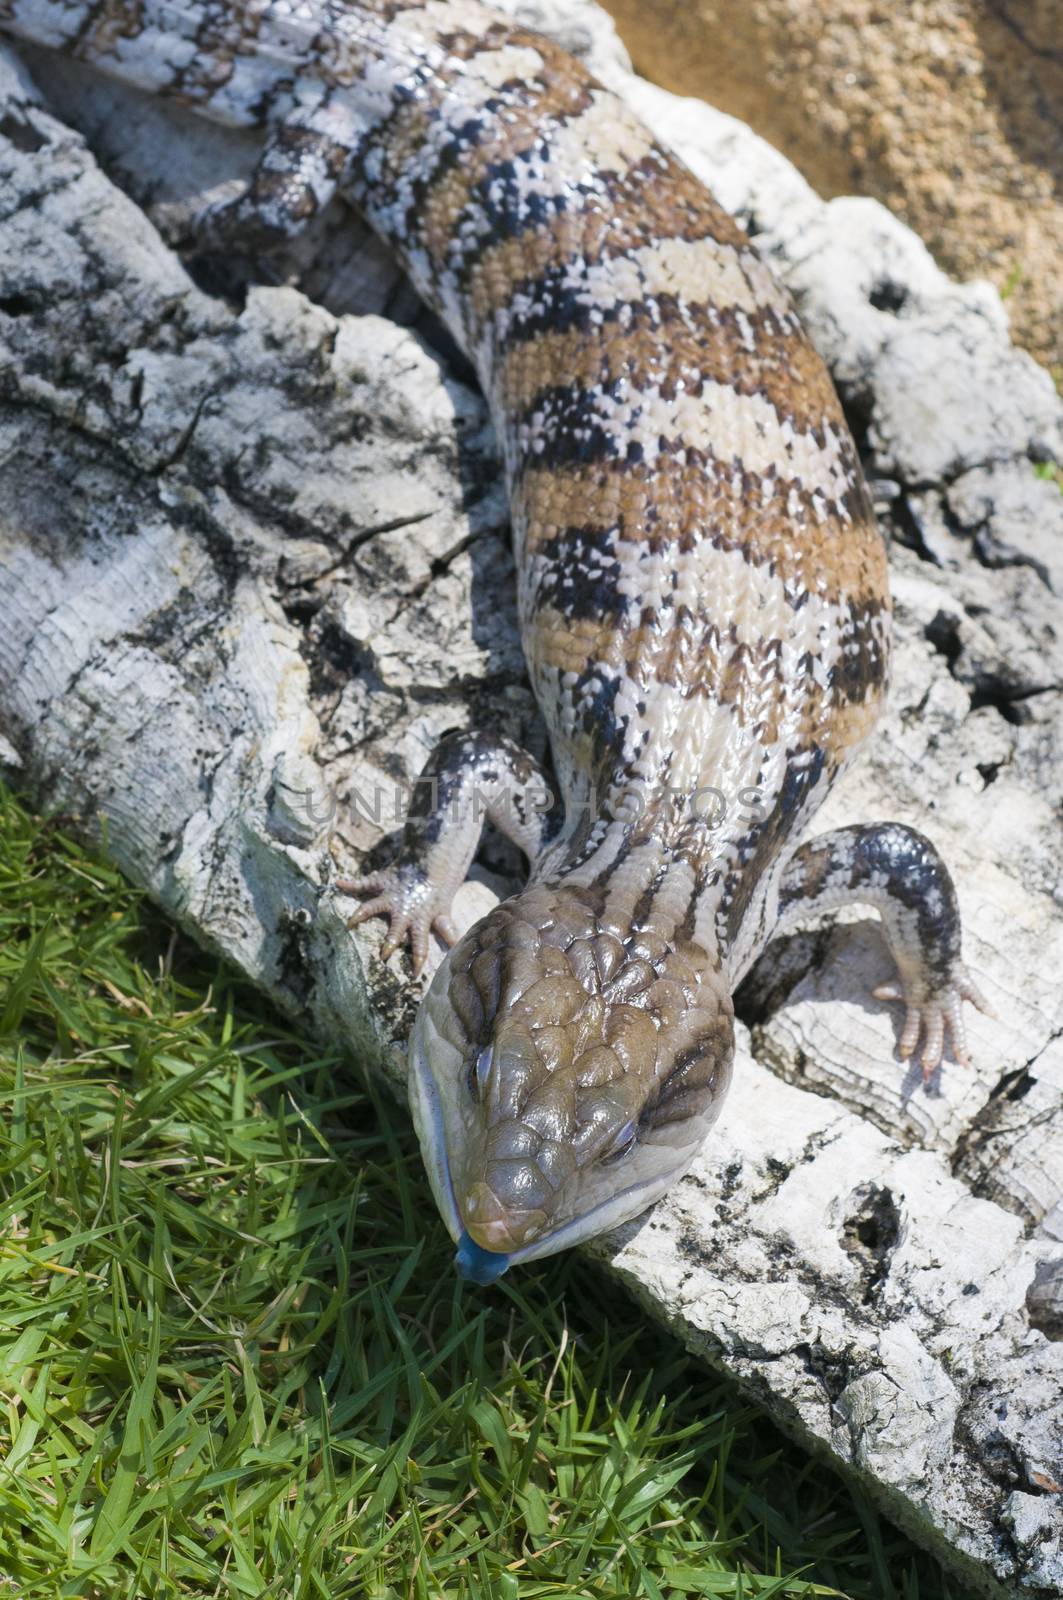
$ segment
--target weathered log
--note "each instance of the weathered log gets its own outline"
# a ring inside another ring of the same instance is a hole
[[[70,815],[195,936],[233,959],[279,1003],[401,1081],[401,1042],[418,996],[402,956],[379,963],[380,927],[349,933],[330,881],[395,832],[407,784],[444,728],[486,723],[543,746],[520,657],[503,494],[490,429],[466,368],[360,223],[338,207],[263,282],[241,281],[230,263],[198,263],[194,282],[145,213],[172,229],[205,195],[245,174],[256,145],[34,55],[53,114],[12,52],[2,54],[0,84],[0,762],[37,802]],[[824,825],[891,815],[929,831],[952,863],[964,909],[968,954],[1002,1019],[970,1018],[975,1070],[946,1066],[928,1094],[895,1060],[896,1016],[867,996],[888,965],[873,923],[801,934],[769,954],[742,993],[743,1046],[729,1106],[692,1174],[647,1218],[592,1248],[691,1347],[732,1370],[790,1430],[856,1470],[895,1517],[962,1573],[971,1591],[1045,1598],[1063,1587],[1063,1348],[1059,1343],[1063,1248],[1063,1013],[1059,806],[1063,760],[1063,494],[1036,463],[1063,457],[1063,408],[1046,374],[1010,345],[1000,301],[985,285],[952,285],[903,226],[869,201],[820,201],[781,157],[732,120],[633,78],[602,14],[589,5],[566,15],[566,34],[714,186],[796,292],[847,401],[893,544],[899,658],[890,712],[867,754],[831,798]],[[509,885],[514,859],[491,844],[461,902],[469,919]]]

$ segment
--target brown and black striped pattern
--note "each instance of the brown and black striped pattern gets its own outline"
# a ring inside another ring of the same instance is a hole
[[[888,666],[888,592],[884,552],[836,394],[789,301],[736,226],[678,160],[566,54],[537,36],[480,22],[474,9],[454,6],[450,73],[402,103],[366,141],[354,182],[367,214],[401,251],[416,280],[473,354],[503,430],[522,568],[522,614],[528,660],[567,790],[592,778],[607,808],[634,786],[654,817],[666,871],[676,842],[651,791],[668,762],[679,786],[759,786],[776,849],[875,719]],[[566,857],[564,841],[545,864],[551,875],[614,876],[644,831],[628,829],[588,863]],[[702,836],[685,826],[686,849],[749,851],[750,839]],[[780,808],[791,773],[814,768],[799,805]]]
[[[568,793],[591,780],[607,806],[634,786],[645,808],[666,754],[677,786],[758,786],[776,847],[873,723],[889,665],[886,559],[833,386],[781,287],[706,189],[623,105],[559,47],[468,0],[234,4],[76,1],[61,12],[36,0],[0,0],[0,21],[231,122],[272,124],[274,137],[249,199],[217,220],[247,228],[252,207],[278,234],[306,219],[339,184],[402,256],[419,288],[474,357],[503,435],[521,567],[522,620],[529,668],[552,734],[555,763]],[[792,772],[812,760],[819,776],[799,807],[777,812]],[[715,836],[711,847],[749,851],[749,839]],[[616,840],[607,840],[601,871],[616,872]]]
[[[203,219],[206,236],[261,244],[291,233],[339,192],[363,210],[475,363],[504,446],[518,564],[521,625],[528,667],[549,731],[566,816],[553,834],[525,801],[507,815],[506,794],[529,781],[528,760],[503,743],[453,739],[434,764],[442,794],[462,798],[477,782],[489,815],[533,857],[530,888],[470,931],[442,965],[421,1010],[412,1048],[412,1099],[435,1192],[473,1275],[495,1276],[513,1256],[542,1255],[639,1211],[687,1166],[726,1093],[733,1044],[730,990],[779,921],[797,906],[863,896],[881,906],[909,1007],[902,1048],[927,1027],[925,1063],[937,1064],[946,1027],[963,1053],[960,998],[978,998],[960,962],[958,916],[947,872],[924,840],[903,830],[848,830],[795,857],[798,834],[879,712],[889,668],[890,612],[885,555],[838,397],[786,294],[732,218],[620,100],[556,45],[469,0],[131,0],[0,0],[0,27],[57,47],[225,122],[268,127],[269,144],[248,194]],[[471,861],[480,824],[442,808],[410,817],[406,856],[394,869],[345,886],[372,896],[359,915],[391,914],[393,944],[408,933],[420,965],[432,927],[451,938],[450,899]],[[919,864],[919,915],[901,880]]]

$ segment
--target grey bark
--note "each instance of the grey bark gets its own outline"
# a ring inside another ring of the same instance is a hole
[[[68,814],[197,938],[230,957],[279,1004],[402,1082],[401,1046],[418,996],[401,955],[379,963],[380,926],[349,932],[329,883],[396,830],[408,782],[445,728],[486,724],[543,746],[519,651],[504,499],[492,435],[468,370],[360,222],[339,206],[262,281],[242,286],[217,262],[197,285],[163,240],[205,198],[246,175],[257,140],[225,133],[36,55],[31,64],[52,111],[14,54],[2,52],[0,79],[0,764],[40,804]],[[730,118],[635,79],[601,12],[565,7],[564,33],[716,189],[794,290],[847,401],[890,534],[899,650],[890,710],[870,749],[830,799],[823,826],[889,815],[929,831],[952,863],[965,916],[967,953],[1001,1018],[970,1017],[975,1069],[946,1066],[928,1094],[895,1059],[896,1014],[868,997],[889,966],[874,923],[812,929],[773,949],[742,993],[742,1049],[730,1102],[693,1172],[650,1216],[591,1248],[690,1347],[733,1372],[788,1429],[857,1473],[894,1517],[960,1572],[972,1592],[1046,1600],[1063,1588],[1063,1021],[1060,817],[1063,786],[1063,494],[1036,464],[1063,458],[1063,407],[1046,374],[1010,345],[1001,302],[988,286],[950,284],[912,234],[874,202],[818,199],[783,158]],[[512,885],[513,858],[489,847],[457,909],[469,921]],[[547,27],[559,17],[539,4],[520,14]]]

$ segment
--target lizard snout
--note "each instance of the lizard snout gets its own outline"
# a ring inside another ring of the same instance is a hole
[[[512,1252],[530,1243],[540,1235],[546,1222],[546,1215],[541,1209],[517,1209],[505,1206],[487,1183],[477,1182],[470,1187],[461,1204],[462,1218],[469,1236],[483,1249],[496,1252]]]

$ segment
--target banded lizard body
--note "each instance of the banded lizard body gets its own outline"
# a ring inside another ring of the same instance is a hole
[[[547,726],[565,817],[551,833],[544,776],[515,745],[474,734],[449,735],[431,759],[434,800],[410,813],[402,855],[389,871],[339,885],[366,898],[352,920],[388,914],[390,949],[408,937],[420,970],[433,926],[452,945],[423,1000],[411,1045],[410,1097],[434,1191],[467,1275],[488,1282],[514,1261],[546,1255],[638,1213],[685,1172],[722,1105],[733,1065],[733,989],[767,941],[796,918],[856,900],[878,907],[899,979],[876,994],[906,1003],[899,1053],[934,1071],[948,1035],[957,1059],[966,1060],[962,999],[986,1008],[961,961],[959,911],[947,869],[928,840],[899,823],[846,828],[799,845],[810,816],[879,713],[889,669],[890,611],[885,553],[838,399],[789,299],[730,216],[625,107],[558,46],[469,0],[137,0],[0,0],[0,29],[55,47],[226,123],[268,128],[264,154],[246,193],[201,218],[202,240],[260,250],[298,229],[339,191],[396,250],[416,287],[474,362],[505,451],[527,668]],[[531,860],[529,886],[455,941],[449,907],[477,849],[480,806]]]

